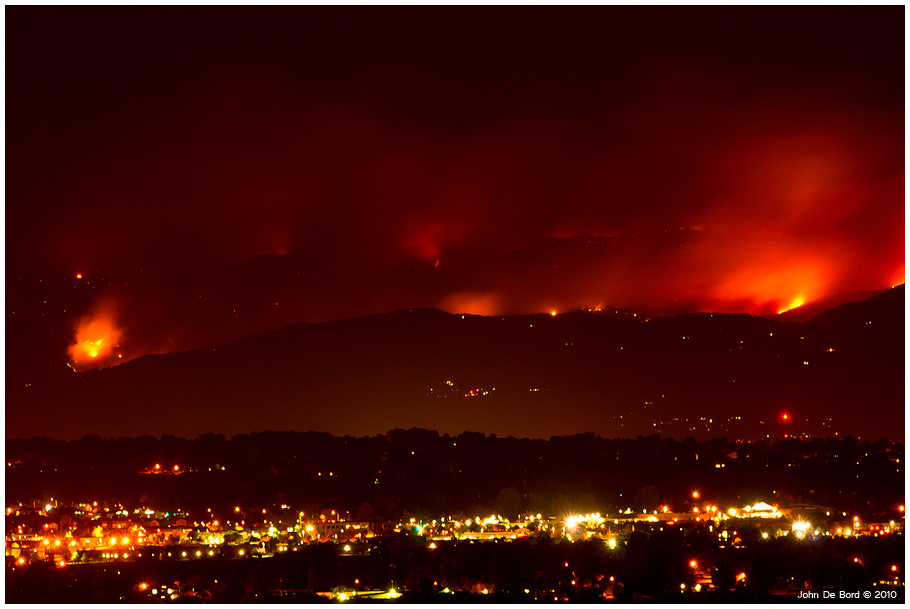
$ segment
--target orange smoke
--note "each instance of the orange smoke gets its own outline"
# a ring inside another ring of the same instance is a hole
[[[111,305],[101,305],[94,311],[85,315],[79,320],[76,330],[75,341],[69,348],[68,353],[74,365],[84,368],[99,368],[111,365],[120,361],[119,342],[123,332],[118,326],[116,320],[116,309]]]
[[[890,284],[892,288],[905,283],[905,268],[903,264],[902,264],[899,269],[894,272],[891,277]]]
[[[802,305],[825,295],[830,279],[830,273],[824,260],[804,259],[791,261],[787,264],[758,264],[744,267],[732,273],[729,279],[714,290],[713,296],[719,300],[751,300],[757,309],[770,309],[779,313]]]

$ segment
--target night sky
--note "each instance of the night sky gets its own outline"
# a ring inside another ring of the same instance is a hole
[[[104,8],[12,6],[6,12],[6,366],[8,407],[32,385],[151,354],[210,347],[299,321],[318,322],[418,306],[489,315],[616,305],[662,314],[692,311],[772,313],[834,294],[890,287],[904,282],[904,7],[373,8],[355,7]],[[541,276],[535,256],[543,239],[615,236],[616,250]]]

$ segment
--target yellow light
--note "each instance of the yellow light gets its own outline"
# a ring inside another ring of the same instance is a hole
[[[798,533],[804,533],[809,530],[811,526],[808,522],[797,520],[792,524],[792,530]]]
[[[803,296],[799,296],[790,302],[789,306],[785,308],[778,311],[778,314],[781,314],[787,311],[800,307],[803,303]]]
[[[607,541],[608,545],[611,549],[615,549],[616,545],[616,540],[612,538]]]
[[[689,566],[694,569],[695,568],[697,567],[697,562],[696,560],[692,560],[689,562]]]
[[[557,311],[554,310],[550,312],[550,315],[555,317],[557,315]]]
[[[142,583],[138,586],[141,590],[145,590],[148,588],[148,584],[146,583]]]
[[[697,491],[693,491],[692,496],[692,497],[696,499],[699,498],[699,492]]]

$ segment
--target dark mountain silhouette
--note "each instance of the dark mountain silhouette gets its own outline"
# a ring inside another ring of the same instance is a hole
[[[743,314],[694,314],[650,319],[620,311],[493,317],[452,315],[433,309],[416,309],[318,324],[297,324],[217,348],[144,357],[113,368],[90,372],[57,384],[32,388],[22,400],[7,404],[7,437],[42,435],[70,438],[92,433],[115,436],[170,433],[192,436],[209,431],[229,434],[267,429],[313,429],[337,434],[370,435],[395,427],[422,427],[450,433],[477,430],[521,437],[544,437],[590,431],[613,438],[645,434],[706,437],[737,434],[749,439],[782,432],[896,438],[903,436],[904,286],[899,286],[862,303],[845,304],[806,323],[781,322]],[[51,419],[41,416],[44,407],[56,402],[68,404],[66,415]],[[783,411],[793,414],[786,430],[774,426]]]
[[[905,285],[901,284],[893,289],[871,292],[870,297],[860,302],[852,300],[838,306],[831,307],[809,319],[809,323],[822,324],[834,327],[848,328],[852,329],[859,325],[871,325],[876,322],[889,326],[888,331],[895,329],[889,325],[898,319],[903,327]]]

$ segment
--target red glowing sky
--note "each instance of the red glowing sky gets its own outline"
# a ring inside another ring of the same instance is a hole
[[[903,7],[881,7],[490,9],[337,8],[229,9],[10,7],[7,11],[7,344],[23,353],[22,378],[70,359],[84,366],[105,365],[151,353],[210,346],[297,321],[317,321],[421,305],[491,315],[611,304],[660,311],[712,310],[769,313],[829,295],[901,284],[904,276]],[[649,235],[683,227],[701,231],[684,251],[646,260],[632,252],[547,276],[501,262],[530,243],[551,237]],[[94,355],[83,347],[100,339],[105,349]]]

